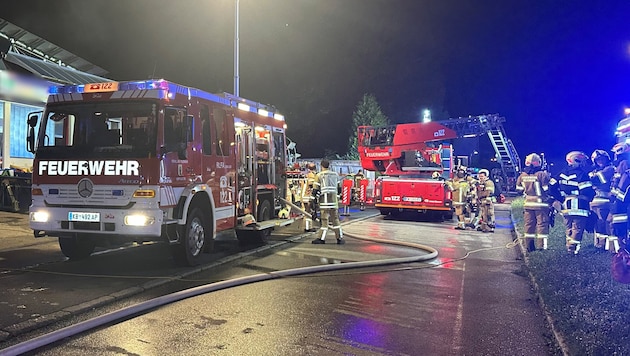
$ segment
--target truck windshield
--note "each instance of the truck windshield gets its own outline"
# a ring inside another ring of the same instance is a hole
[[[63,158],[67,157],[82,158],[136,158],[155,157],[156,151],[156,124],[155,115],[157,108],[156,104],[146,103],[116,102],[118,103],[101,103],[58,105],[48,107],[40,124],[36,155],[39,158]]]

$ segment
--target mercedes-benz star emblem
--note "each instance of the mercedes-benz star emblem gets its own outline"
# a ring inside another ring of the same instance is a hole
[[[78,193],[81,197],[86,198],[87,198],[91,196],[93,192],[93,183],[90,179],[84,178],[78,182],[77,187]]]

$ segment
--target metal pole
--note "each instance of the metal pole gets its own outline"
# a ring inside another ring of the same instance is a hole
[[[239,8],[240,0],[235,0],[235,18],[234,53],[234,95],[238,97],[239,95]]]

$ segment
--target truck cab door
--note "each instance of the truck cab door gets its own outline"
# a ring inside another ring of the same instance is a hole
[[[193,168],[190,164],[189,157],[188,143],[192,140],[192,116],[187,116],[185,110],[181,108],[165,107],[164,112],[162,131],[162,137],[163,141],[160,152],[162,157],[161,166],[161,176],[163,181],[170,181],[175,185],[186,185],[189,181]]]

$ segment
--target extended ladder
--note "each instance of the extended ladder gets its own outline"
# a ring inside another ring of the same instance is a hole
[[[440,124],[455,131],[459,137],[475,137],[487,134],[492,144],[495,151],[497,160],[500,165],[503,174],[506,180],[508,191],[515,191],[515,187],[516,179],[520,173],[521,162],[517,152],[511,140],[507,138],[502,124],[506,119],[496,114],[486,115],[463,117],[439,121]]]

